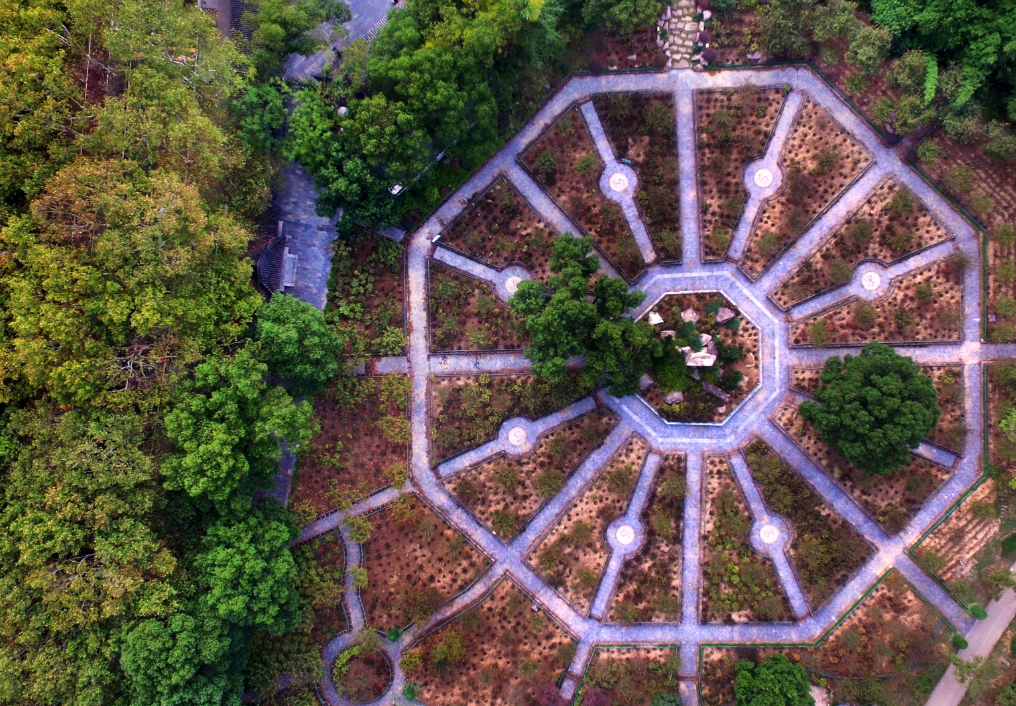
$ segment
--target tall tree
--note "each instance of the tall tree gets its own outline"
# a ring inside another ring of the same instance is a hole
[[[815,700],[811,695],[805,670],[801,665],[792,663],[783,655],[776,653],[758,665],[749,661],[743,661],[738,664],[734,687],[737,706],[815,706]]]
[[[261,310],[257,318],[255,340],[259,343],[257,357],[267,365],[270,372],[285,381],[295,395],[316,394],[323,391],[328,381],[334,377],[340,367],[336,356],[343,346],[342,340],[326,322],[323,313],[313,306],[290,295],[276,293],[269,305]]]

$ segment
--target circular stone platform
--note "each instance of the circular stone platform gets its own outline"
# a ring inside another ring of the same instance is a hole
[[[523,280],[523,278],[517,275],[511,275],[505,281],[505,290],[511,295],[516,294],[519,285]]]
[[[875,291],[881,286],[881,278],[879,274],[873,271],[868,271],[863,274],[861,280],[862,287],[867,291]]]
[[[623,545],[629,545],[635,540],[635,531],[631,526],[623,525],[616,530],[616,538],[619,543]]]
[[[514,446],[522,446],[526,444],[528,439],[526,430],[522,427],[513,427],[508,434],[508,442]]]
[[[764,168],[756,171],[754,175],[754,183],[761,188],[767,188],[771,186],[774,180],[773,173],[769,170]]]
[[[622,192],[629,188],[629,182],[628,177],[624,174],[619,172],[611,175],[609,181],[609,185],[612,190],[616,192]]]
[[[760,537],[763,542],[767,544],[772,544],[779,540],[780,534],[779,529],[773,525],[764,525],[760,531]]]

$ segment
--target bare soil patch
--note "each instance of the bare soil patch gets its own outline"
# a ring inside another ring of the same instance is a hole
[[[342,543],[337,534],[331,532],[294,547],[293,553],[297,566],[296,584],[301,595],[309,599],[313,615],[309,639],[316,645],[322,647],[335,636],[345,632],[350,628],[344,603],[344,577],[345,557]]]
[[[723,456],[710,456],[706,459],[701,538],[703,549],[703,586],[701,592],[702,608],[706,623],[723,623],[792,620],[793,615],[771,562],[753,551],[748,544],[748,535],[753,521],[739,486],[732,473],[727,458]]]
[[[592,237],[599,250],[610,260],[629,281],[633,281],[646,268],[641,253],[619,205],[605,197],[599,188],[599,179],[604,167],[590,136],[581,111],[576,107],[566,113],[519,158],[521,162],[577,225]]]
[[[936,262],[921,270],[910,273],[894,282],[892,293],[880,302],[871,304],[852,297],[840,305],[795,324],[792,329],[792,345],[862,344],[875,340],[889,343],[959,341],[961,333],[963,294],[962,285],[962,262],[955,257]]]
[[[679,622],[681,611],[682,545],[683,529],[683,507],[686,488],[685,455],[672,453],[662,460],[652,492],[640,519],[646,529],[646,539],[642,552],[628,559],[622,569],[608,620],[622,623]]]
[[[407,413],[408,378],[404,375],[394,374],[388,376],[341,379],[314,400],[315,419],[318,426],[311,443],[300,453],[290,502],[299,522],[307,524],[320,514],[352,503],[389,485],[396,476],[405,474],[409,443],[409,429]]]
[[[501,302],[490,285],[431,259],[429,266],[428,311],[432,351],[517,350],[524,348],[529,338],[524,318],[514,314],[509,307]]]
[[[805,260],[800,267],[771,297],[781,308],[787,308],[798,302],[849,282],[855,269],[862,260],[873,259],[889,264],[913,253],[952,237],[916,199],[906,187],[901,187],[894,179],[887,179],[872,195],[821,247],[814,256]]]
[[[764,203],[752,231],[741,264],[742,269],[752,278],[757,278],[770,262],[805,231],[807,227],[870,163],[872,157],[839,126],[825,110],[809,99],[804,104],[782,153],[781,160],[785,182],[780,194]]]
[[[737,663],[743,660],[759,663],[776,653],[782,653],[792,662],[800,664],[808,671],[813,685],[824,678],[831,693],[830,703],[878,703],[899,706],[918,706],[923,703],[949,664],[952,631],[942,625],[938,614],[923,601],[896,572],[892,572],[818,647],[778,648],[705,648],[702,655],[701,688],[703,706],[730,706],[735,702],[733,689]]]
[[[592,394],[593,389],[582,385],[576,376],[570,375],[560,383],[552,383],[532,375],[496,375],[482,374],[477,376],[435,376],[431,378],[430,392],[432,448],[432,460],[436,463],[458,453],[475,447],[495,438],[502,423],[511,417],[520,416],[536,420]]]
[[[369,626],[384,631],[393,628],[405,628],[411,623],[426,620],[437,607],[463,590],[486,571],[490,562],[415,495],[402,495],[397,502],[369,516],[373,528],[370,538],[363,546],[363,567],[367,572],[368,584],[360,593]]]
[[[890,476],[868,474],[836,453],[819,438],[813,427],[801,418],[797,406],[785,404],[776,413],[776,421],[796,442],[806,454],[879,522],[891,534],[900,531],[929,496],[951,475],[951,471],[914,455],[906,466],[893,472]]]
[[[595,650],[581,686],[586,699],[601,699],[604,694],[611,702],[631,706],[648,706],[654,696],[663,693],[677,693],[680,665],[678,651],[673,648],[620,648],[600,647]]]
[[[1016,440],[1002,431],[999,423],[1008,416],[1016,405],[1016,360],[996,362],[987,367],[988,393],[988,427],[986,431],[988,438],[990,463],[1000,469],[999,475],[1007,479],[1016,478]]]
[[[765,442],[757,439],[744,448],[745,458],[752,470],[752,474],[769,508],[788,519],[794,527],[794,537],[790,552],[805,592],[815,610],[871,555],[871,550],[856,531],[823,502],[803,479],[780,459]]]
[[[336,680],[335,686],[339,694],[348,699],[352,704],[364,704],[380,698],[391,684],[392,670],[389,661],[382,651],[372,650],[351,657],[346,664],[341,680]]]
[[[461,614],[451,622],[432,632],[414,646],[410,653],[418,655],[421,666],[409,672],[409,678],[421,689],[417,700],[430,706],[506,706],[519,703],[533,703],[538,692],[547,685],[553,686],[559,674],[570,663],[574,653],[574,640],[544,611],[533,612],[533,600],[509,580],[501,580],[479,604]]]
[[[655,327],[665,346],[690,346],[684,334],[685,323],[682,319],[682,312],[691,309],[701,317],[695,325],[695,333],[712,336],[718,356],[715,366],[697,368],[699,379],[690,377],[695,368],[680,369],[680,381],[673,381],[684,398],[679,402],[668,404],[666,399],[671,390],[661,386],[668,381],[655,371],[650,374],[653,384],[640,391],[642,396],[666,420],[684,422],[718,422],[726,418],[759,383],[760,338],[758,328],[740,312],[725,296],[718,292],[700,292],[692,294],[667,295],[652,310],[663,318],[663,322]],[[716,324],[718,307],[716,302],[720,302],[719,306],[735,313],[734,318],[722,324]],[[726,400],[708,392],[703,383],[720,387],[727,395]],[[724,376],[740,376],[740,380],[735,387],[724,382]],[[677,334],[671,337],[662,336],[667,331]]]
[[[523,459],[502,455],[444,481],[460,503],[471,510],[478,519],[486,524],[506,543],[516,536],[545,502],[556,494],[573,471],[592,450],[598,447],[617,420],[610,411],[600,408],[550,432],[540,438],[531,454]]]
[[[439,243],[459,251],[475,259],[486,263],[500,270],[513,263],[521,264],[538,280],[545,282],[549,275],[549,260],[554,234],[512,185],[501,177],[477,198],[442,235]]]
[[[706,261],[725,259],[732,235],[742,215],[747,194],[744,184],[745,168],[748,163],[763,154],[770,139],[785,98],[783,90],[779,88],[762,89],[754,86],[736,90],[710,91],[695,91],[699,159],[699,192],[702,209],[703,254]]]
[[[610,548],[606,541],[605,530],[610,523],[625,512],[649,450],[648,443],[635,434],[600,472],[590,487],[577,499],[551,531],[527,558],[528,563],[539,570],[554,587],[583,614],[587,615],[610,554]]]
[[[679,217],[678,165],[675,108],[672,94],[630,94],[598,94],[593,97],[593,102],[617,160],[629,160],[638,170],[638,188],[635,198],[650,236],[662,262],[680,263],[682,255],[681,236]]]

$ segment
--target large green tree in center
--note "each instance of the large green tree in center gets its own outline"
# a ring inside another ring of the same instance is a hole
[[[820,437],[843,456],[869,473],[886,475],[908,463],[913,449],[935,428],[941,415],[932,379],[923,375],[912,359],[898,354],[888,345],[873,342],[866,345],[859,356],[832,357],[827,360],[821,375],[821,386],[815,393],[816,400],[803,403],[800,408],[801,416],[815,427]]]

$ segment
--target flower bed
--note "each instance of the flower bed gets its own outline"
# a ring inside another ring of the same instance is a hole
[[[677,694],[680,663],[678,652],[673,648],[621,648],[597,647],[580,686],[583,694],[583,702],[604,703],[604,697],[607,703],[628,704],[632,706],[649,706],[654,697],[660,694]]]
[[[513,314],[510,308],[501,302],[489,284],[432,260],[429,267],[428,316],[432,351],[501,350],[521,350],[529,340],[524,318]]]

